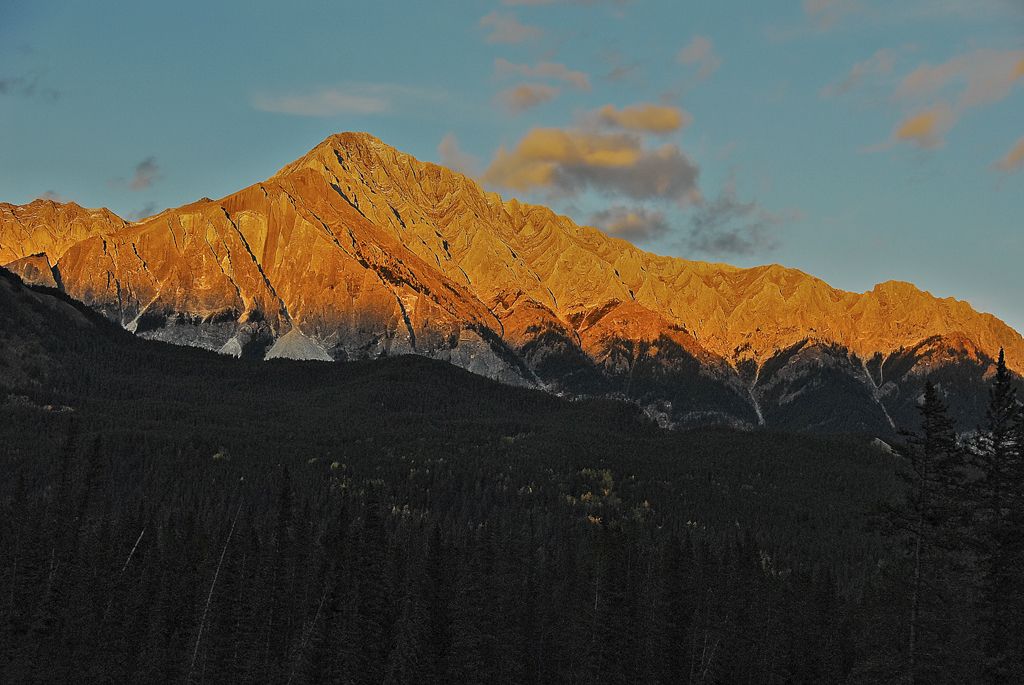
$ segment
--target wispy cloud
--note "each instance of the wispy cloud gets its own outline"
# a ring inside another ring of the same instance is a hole
[[[640,64],[636,62],[629,62],[618,50],[605,53],[604,59],[608,66],[608,70],[603,76],[604,79],[611,82],[623,82],[636,76],[640,70]]]
[[[522,43],[540,38],[544,34],[540,28],[523,24],[513,15],[494,11],[481,18],[479,26],[487,31],[486,42],[496,44],[515,44]]]
[[[822,97],[831,97],[840,96],[851,92],[863,86],[867,80],[873,77],[891,75],[897,63],[899,55],[897,50],[884,48],[877,51],[869,58],[855,64],[844,77],[837,81],[824,87],[821,91]]]
[[[832,28],[847,16],[862,13],[866,9],[860,0],[803,0],[802,5],[804,12],[810,21],[820,30],[827,30]]]
[[[684,65],[694,67],[698,78],[702,80],[712,75],[721,65],[722,61],[715,51],[713,41],[705,36],[696,36],[677,54],[677,61]]]
[[[920,148],[927,149],[941,147],[944,143],[945,134],[951,129],[955,122],[955,115],[952,109],[943,103],[932,108],[912,114],[901,121],[894,130],[892,138],[896,141],[911,143]]]
[[[944,144],[945,137],[968,111],[993,105],[1006,99],[1017,84],[1024,82],[1024,50],[1001,51],[981,49],[959,55],[939,64],[922,64],[903,77],[892,96],[893,101],[910,111],[894,129],[888,143],[869,148],[869,150],[885,149],[895,143],[906,142],[925,149],[938,148]]]
[[[157,213],[158,205],[153,201],[148,201],[136,211],[128,213],[126,217],[129,221],[138,221],[152,216]]]
[[[148,156],[136,164],[130,178],[120,177],[114,178],[109,181],[110,186],[116,188],[126,188],[136,192],[150,188],[155,182],[161,178],[161,174],[159,164],[154,156]]]
[[[822,35],[833,31],[857,29],[865,27],[886,28],[909,26],[916,28],[925,23],[955,23],[959,25],[1024,20],[1024,6],[1016,0],[902,0],[895,2],[888,0],[802,0],[802,22],[767,25],[764,30],[767,38],[773,41],[784,41]]]
[[[959,109],[979,107],[999,102],[1007,97],[1016,83],[1024,76],[1024,50],[1001,51],[981,49],[968,53],[964,53],[938,65],[923,64],[906,76],[895,93],[895,98],[912,101],[947,94],[951,91],[958,91],[955,95]]]
[[[612,105],[606,105],[592,113],[592,118],[600,124],[637,132],[659,134],[665,134],[675,132],[688,125],[692,122],[692,116],[684,110],[675,106],[650,103],[640,103],[619,109]]]
[[[567,5],[572,4],[584,6],[596,6],[600,5],[619,6],[624,6],[630,4],[636,0],[502,0],[503,4],[509,6],[541,6],[563,4]]]
[[[146,189],[152,186],[155,181],[160,178],[160,170],[155,157],[149,156],[138,163],[135,168],[134,173],[128,184],[131,189],[136,191]]]
[[[1008,173],[1015,173],[1020,171],[1024,166],[1024,137],[1020,137],[1011,147],[1003,157],[994,164],[994,167],[1000,171]]]
[[[755,201],[742,202],[738,197],[734,181],[730,179],[715,199],[702,202],[696,209],[691,219],[691,227],[684,240],[684,246],[690,251],[710,255],[749,256],[774,250],[781,244],[779,229],[787,223],[801,219],[800,211],[793,210],[776,212],[765,209]]]
[[[566,83],[580,90],[589,90],[591,86],[588,74],[582,71],[571,69],[564,64],[555,62],[543,62],[533,65],[513,63],[503,58],[497,58],[495,62],[495,72],[499,77],[516,76],[527,78],[546,79]]]
[[[558,88],[542,84],[522,84],[502,91],[498,96],[498,100],[505,108],[514,113],[519,113],[553,100],[560,92]]]
[[[53,102],[59,99],[61,94],[59,90],[40,84],[41,76],[37,73],[29,73],[21,75],[0,77],[0,96],[13,96],[36,99],[47,102]]]
[[[61,203],[65,201],[64,197],[55,191],[53,190],[47,190],[41,195],[41,199],[48,200],[54,202],[59,202]]]
[[[479,164],[477,158],[462,151],[459,141],[454,133],[447,133],[442,139],[437,148],[440,161],[442,165],[459,172],[469,175],[475,175]]]
[[[310,117],[328,117],[346,114],[365,115],[388,113],[405,103],[435,99],[441,96],[437,92],[398,84],[378,83],[350,83],[334,86],[321,86],[302,91],[283,93],[258,93],[252,97],[251,103],[254,108],[261,111]]]
[[[388,111],[391,107],[390,99],[379,95],[360,94],[329,88],[309,93],[273,96],[269,95],[256,95],[252,102],[255,108],[262,111],[314,117],[334,116],[340,114],[374,114]]]
[[[647,243],[662,237],[669,233],[670,227],[663,212],[640,207],[629,207],[621,205],[617,205],[593,214],[590,219],[590,223],[611,235],[625,239],[635,243]]]

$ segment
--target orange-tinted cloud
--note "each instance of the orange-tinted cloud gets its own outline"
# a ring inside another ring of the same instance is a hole
[[[942,145],[944,135],[954,123],[954,117],[950,109],[944,106],[938,106],[934,108],[916,113],[908,117],[898,124],[893,135],[894,140],[908,142],[922,148],[934,148]]]
[[[896,92],[896,98],[904,100],[919,100],[948,95],[950,91],[959,90],[957,105],[960,110],[993,104],[1006,98],[1024,73],[1024,51],[1001,51],[981,49],[963,54],[937,65],[923,64],[907,75],[902,81]]]
[[[552,62],[541,62],[533,66],[525,64],[516,64],[501,58],[495,60],[495,72],[500,76],[519,76],[527,78],[547,79],[567,83],[580,90],[589,90],[591,86],[589,76],[584,72],[571,69],[564,64]]]
[[[552,100],[560,93],[559,88],[542,84],[522,84],[505,90],[499,94],[498,99],[506,108],[513,112],[521,112]]]
[[[518,44],[539,38],[543,33],[540,28],[522,24],[514,15],[492,12],[481,18],[479,23],[481,27],[490,30],[485,41],[496,44]]]
[[[694,197],[699,169],[677,146],[669,144],[654,148],[646,148],[639,136],[623,133],[608,133],[573,129],[537,128],[528,132],[512,150],[500,147],[483,179],[495,185],[520,191],[542,190],[569,195],[591,188],[636,199],[659,198],[685,202]]]
[[[895,101],[916,105],[918,111],[897,125],[890,142],[909,142],[923,148],[940,147],[944,142],[944,137],[968,111],[995,104],[1007,98],[1017,83],[1023,82],[1021,65],[1024,60],[1024,51],[1001,51],[983,49],[959,55],[939,65],[922,64],[903,78],[894,94]],[[873,149],[889,147],[884,144]]]
[[[640,103],[622,109],[618,109],[611,105],[606,105],[595,112],[596,119],[603,124],[617,127],[632,131],[660,134],[674,132],[692,123],[692,115],[678,107],[648,103]]]
[[[1024,166],[1024,136],[1017,141],[1008,151],[1005,156],[996,162],[995,167],[1001,171],[1008,173],[1012,173],[1020,171]]]

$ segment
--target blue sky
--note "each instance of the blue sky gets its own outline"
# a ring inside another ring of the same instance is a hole
[[[333,132],[362,129],[415,156],[461,168],[507,196],[548,203],[579,221],[598,225],[655,252],[748,266],[776,261],[818,275],[838,287],[860,292],[887,279],[909,280],[937,295],[960,297],[1024,330],[1024,6],[1022,0],[798,0],[684,3],[679,0],[434,0],[430,2],[145,2],[0,0],[0,200],[23,203],[46,194],[134,217],[206,196],[220,197],[268,176]]]

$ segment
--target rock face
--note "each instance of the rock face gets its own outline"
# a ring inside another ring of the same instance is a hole
[[[129,226],[109,212],[40,201],[21,207],[0,204],[0,258],[29,281],[46,282],[46,273],[67,292],[143,336],[249,356],[348,359],[405,353],[428,355],[510,383],[538,385],[557,392],[633,398],[667,426],[715,422],[831,430],[888,430],[894,423],[910,420],[925,372],[977,388],[1000,346],[1005,348],[1011,368],[1024,371],[1024,339],[1001,321],[954,299],[937,299],[907,283],[887,282],[864,294],[842,292],[807,274],[775,265],[746,269],[654,255],[539,207],[501,199],[460,174],[410,157],[363,133],[335,134],[267,180],[216,201],[201,200]]]
[[[92,235],[105,235],[124,228],[128,224],[107,209],[92,210],[83,208],[73,202],[62,203],[44,199],[38,199],[28,204],[19,206],[0,202],[0,264],[7,264],[21,258],[44,254],[52,264],[57,262],[71,245]]]

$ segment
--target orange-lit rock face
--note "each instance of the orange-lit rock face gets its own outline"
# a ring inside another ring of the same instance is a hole
[[[28,283],[50,287],[58,287],[52,267],[45,253],[32,255],[18,259],[5,265],[8,270],[16,274]]]
[[[653,255],[540,207],[501,199],[460,174],[410,157],[363,133],[334,135],[269,179],[216,201],[202,200],[131,225],[108,212],[39,200],[23,207],[0,205],[0,264],[17,260],[21,275],[44,283],[49,263],[67,292],[143,335],[238,354],[264,354],[280,339],[271,356],[296,354],[344,359],[410,352],[433,356],[506,381],[560,385],[559,376],[536,375],[545,360],[585,359],[607,375],[628,374],[644,359],[683,370],[682,358],[696,360],[704,375],[719,378],[748,405],[764,384],[762,367],[776,374],[771,388],[782,388],[777,359],[817,368],[836,355],[855,354],[856,363],[836,362],[833,366],[852,369],[875,397],[881,393],[868,361],[910,351],[933,364],[957,355],[984,364],[1004,346],[1012,368],[1024,371],[1024,339],[1003,323],[956,300],[935,298],[909,284],[889,282],[861,295],[842,291],[804,273],[774,265],[748,269]],[[795,394],[779,390],[780,403]]]
[[[567,323],[579,312],[605,307],[609,302],[631,302],[652,313],[666,325],[687,331],[702,347],[733,362],[749,358],[761,364],[777,351],[807,338],[839,343],[861,356],[884,355],[934,335],[965,334],[990,356],[1004,346],[1018,369],[1024,369],[1024,343],[1020,335],[994,317],[974,311],[967,303],[949,299],[937,299],[907,283],[889,282],[861,295],[838,290],[807,274],[775,265],[747,269],[654,255],[553,213],[547,208],[506,201],[458,173],[410,157],[365,134],[339,134],[328,139],[304,157],[283,169],[276,178],[286,178],[306,170],[340,187],[360,212],[450,279],[467,287],[484,303],[504,293],[517,292],[519,302],[530,300]]]
[[[28,204],[20,206],[0,202],[0,264],[6,264],[21,258],[45,252],[51,263],[55,263],[71,245],[92,235],[102,235],[112,233],[125,227],[126,223],[107,209],[92,210],[83,208],[74,203],[61,203],[43,199],[38,199]]]

